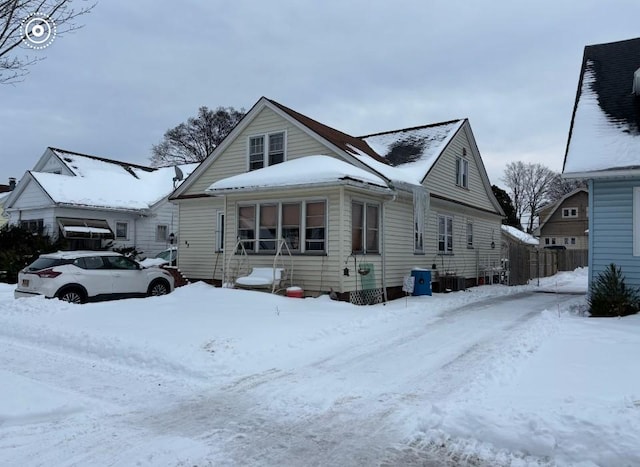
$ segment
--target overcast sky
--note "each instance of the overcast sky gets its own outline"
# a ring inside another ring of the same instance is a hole
[[[512,161],[539,162],[556,171],[561,170],[584,45],[640,37],[640,0],[523,1],[377,0],[172,1],[162,0],[101,0],[92,13],[79,19],[86,26],[77,32],[59,37],[39,54],[47,58],[33,67],[23,83],[0,86],[0,184],[12,176],[19,178],[34,165],[47,146],[148,165],[152,144],[160,142],[165,131],[195,115],[199,106],[248,108],[264,95],[313,118],[354,136],[468,117],[492,184],[502,185],[504,165]]]

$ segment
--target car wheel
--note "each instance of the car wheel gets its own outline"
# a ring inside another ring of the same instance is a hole
[[[170,292],[170,288],[167,282],[162,280],[158,280],[151,283],[148,290],[148,296],[156,296],[165,295]]]
[[[69,289],[64,289],[60,291],[57,295],[58,299],[71,303],[79,304],[84,303],[86,299],[84,293],[80,289],[74,288],[67,288]]]

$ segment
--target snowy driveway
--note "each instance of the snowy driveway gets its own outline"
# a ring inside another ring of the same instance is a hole
[[[575,296],[523,292],[516,295],[468,298],[469,294],[454,294],[472,303],[463,305],[446,297],[421,300],[413,312],[403,313],[401,300],[376,310],[376,317],[337,322],[328,330],[312,329],[310,335],[292,335],[306,328],[282,328],[289,302],[304,307],[304,301],[276,301],[278,328],[260,327],[249,332],[279,333],[275,339],[283,344],[240,353],[241,343],[218,336],[196,352],[169,336],[182,336],[177,320],[174,329],[157,331],[166,341],[164,346],[143,335],[136,343],[134,328],[126,339],[115,318],[104,322],[104,313],[87,318],[95,309],[72,308],[74,329],[60,324],[70,308],[62,308],[51,315],[41,316],[43,304],[34,306],[32,319],[22,317],[21,310],[3,315],[0,330],[0,378],[15,391],[3,387],[2,395],[11,394],[0,411],[0,459],[3,465],[344,465],[443,465],[443,456],[433,442],[418,438],[415,434],[438,426],[438,405],[464,399],[486,381],[501,377],[550,333],[554,324],[540,314],[542,310],[555,310],[577,300]],[[240,365],[234,369],[200,360],[203,354]],[[309,308],[305,321],[311,320],[314,312]],[[12,415],[10,404],[13,396],[16,409]],[[58,302],[42,302],[47,306],[59,306]],[[77,328],[80,317],[87,323]],[[326,301],[325,307],[340,306]],[[430,305],[440,310],[429,313]],[[159,321],[163,310],[156,308]]]

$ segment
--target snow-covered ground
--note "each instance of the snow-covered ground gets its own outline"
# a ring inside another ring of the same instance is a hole
[[[214,288],[200,282],[181,288],[168,296],[79,305],[35,298],[13,300],[13,287],[0,284],[0,466],[87,466],[329,465],[606,466],[640,466],[640,315],[616,319],[588,319],[577,313],[585,306],[586,270],[582,269],[521,287],[481,286],[468,291],[402,299],[383,305],[360,307],[323,298],[295,299],[254,292]]]

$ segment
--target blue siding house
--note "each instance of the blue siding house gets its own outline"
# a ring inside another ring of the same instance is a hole
[[[640,38],[617,42],[591,45],[585,48],[562,174],[563,178],[588,180],[589,196],[589,279],[591,283],[610,263],[614,263],[621,268],[627,285],[640,288]]]

